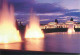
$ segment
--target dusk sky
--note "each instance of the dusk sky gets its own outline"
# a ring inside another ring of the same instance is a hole
[[[25,24],[28,20],[31,9],[33,9],[33,11],[37,14],[35,15],[39,16],[41,23],[47,23],[51,21],[55,21],[53,20],[58,19],[60,23],[61,22],[63,21],[64,22],[70,19],[71,17],[75,19],[73,20],[76,21],[80,22],[80,17],[79,19],[80,15],[80,0],[8,0],[8,2],[14,5],[15,10],[15,14],[16,18],[20,21],[20,20],[24,21]]]

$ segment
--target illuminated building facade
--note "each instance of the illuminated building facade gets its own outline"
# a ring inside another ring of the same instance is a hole
[[[77,24],[73,21],[68,21],[64,23],[62,23],[50,22],[46,25],[41,25],[41,29],[46,29],[59,28],[69,28],[71,25],[74,29],[74,27],[78,28],[76,27],[80,28],[80,24],[75,25]]]

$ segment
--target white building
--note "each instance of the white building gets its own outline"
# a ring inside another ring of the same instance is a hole
[[[75,24],[75,22],[73,21],[68,21],[64,23],[58,23],[58,24],[55,22],[50,22],[46,25],[42,25],[41,28],[42,29],[46,29],[59,28],[74,28]],[[80,26],[80,25],[78,26],[79,28]],[[76,25],[76,27],[77,27],[77,26]]]

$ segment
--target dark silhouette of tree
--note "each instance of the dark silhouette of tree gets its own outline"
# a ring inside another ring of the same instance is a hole
[[[55,22],[58,23],[58,20],[56,19],[55,18]]]
[[[73,18],[71,18],[70,21],[73,21]]]
[[[16,27],[18,30],[18,21],[16,19]]]
[[[21,20],[20,22],[20,26],[22,26]]]
[[[20,27],[19,25],[20,30],[23,30],[24,28],[24,26],[21,22],[20,20]]]

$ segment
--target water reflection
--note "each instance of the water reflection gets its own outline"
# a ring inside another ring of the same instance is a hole
[[[21,43],[12,43],[10,44],[0,44],[0,49],[8,49],[17,50],[21,50]]]
[[[46,35],[45,44],[44,42],[45,46],[45,51],[50,52],[58,52],[71,53],[80,53],[80,36],[79,38],[80,33],[78,32],[74,33],[76,34],[67,34],[69,33],[65,34],[61,33],[63,34],[48,34],[50,33],[46,34]]]
[[[0,49],[7,49],[20,50],[33,51],[39,51],[52,52],[59,52],[72,53],[80,53],[80,32],[75,32],[75,34],[69,34],[66,32],[62,33],[64,32],[57,32],[59,33],[55,32],[57,33],[49,33],[45,34],[45,39],[38,39],[34,38],[36,39],[31,39],[27,38],[24,42],[19,43],[7,44],[2,45],[4,44],[0,44]]]
[[[33,51],[44,51],[44,39],[40,39],[34,38],[36,39],[26,39],[27,41],[26,46],[26,50]]]

